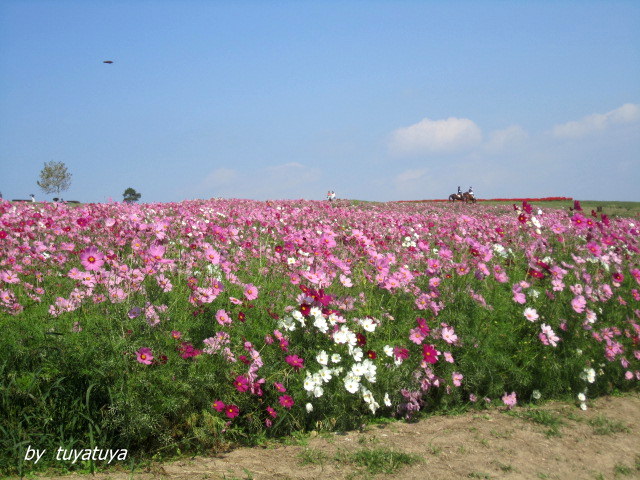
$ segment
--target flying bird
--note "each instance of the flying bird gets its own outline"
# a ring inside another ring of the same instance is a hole
[[[105,64],[113,64],[114,62],[110,60],[106,60],[102,62]]]

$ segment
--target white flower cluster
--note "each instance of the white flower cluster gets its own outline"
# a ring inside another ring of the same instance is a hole
[[[416,240],[420,237],[415,233],[414,232],[412,236],[405,236],[402,245],[404,247],[416,247]]]
[[[596,378],[596,373],[594,369],[592,368],[585,368],[583,372],[580,376],[581,378],[589,383],[594,383]]]
[[[497,255],[503,258],[507,258],[510,252],[512,254],[511,249],[507,249],[501,244],[497,243],[493,245],[493,249],[496,254]]]
[[[357,345],[358,341],[357,335],[346,325],[345,319],[338,315],[332,314],[325,316],[319,308],[312,307],[307,318],[299,310],[294,310],[279,321],[278,327],[288,331],[294,331],[299,327],[306,327],[308,322],[323,334],[328,333],[330,328],[340,324],[340,328],[333,332],[332,339],[335,344],[346,346],[349,356],[355,361],[342,380],[344,387],[351,394],[360,394],[363,400],[374,414],[380,406],[370,390],[361,383],[365,380],[371,384],[376,383],[377,367],[371,359],[365,357],[363,350]],[[321,368],[314,373],[307,371],[303,386],[310,396],[317,398],[322,397],[324,393],[324,385],[330,382],[333,378],[341,375],[346,369],[340,365],[343,359],[339,353],[327,352],[323,350],[316,355],[316,360]],[[379,324],[377,319],[369,317],[354,319],[354,323],[359,325],[367,332],[374,332]],[[393,348],[387,345],[384,349],[388,356],[393,356]],[[391,402],[387,393],[383,399],[385,406],[391,406]]]

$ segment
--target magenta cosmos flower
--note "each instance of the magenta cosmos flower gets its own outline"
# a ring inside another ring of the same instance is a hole
[[[136,353],[138,362],[146,365],[150,365],[152,362],[154,358],[151,349],[147,347],[141,347]]]
[[[226,405],[225,408],[225,413],[228,418],[232,419],[238,416],[239,414],[239,409],[240,408],[235,405]]]
[[[437,363],[438,359],[439,352],[437,351],[433,345],[429,345],[425,344],[424,346],[423,344],[423,358],[426,363],[433,364]]]
[[[288,409],[289,409],[294,405],[294,401],[292,397],[288,395],[283,395],[279,397],[279,403],[284,407]]]
[[[296,355],[290,355],[285,358],[285,361],[297,371],[303,368],[304,368],[304,360],[300,357]]]
[[[80,259],[82,264],[85,269],[91,271],[100,270],[100,269],[104,263],[104,256],[96,247],[92,246],[87,248],[80,253]]]

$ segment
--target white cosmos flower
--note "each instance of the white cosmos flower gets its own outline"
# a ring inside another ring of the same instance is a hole
[[[531,222],[535,227],[539,229],[541,226],[541,224],[539,220],[534,216],[531,217]]]
[[[279,323],[280,328],[282,328],[288,331],[293,331],[297,328],[292,317],[287,316],[282,319]]]
[[[361,348],[359,347],[353,347],[355,348],[350,348],[350,352],[352,356],[356,362],[360,362],[363,358],[364,354]]]
[[[389,397],[388,393],[385,393],[384,400],[383,398],[384,403],[387,407],[391,407],[392,404]]]
[[[296,263],[296,259],[292,257],[289,257],[288,259],[287,257],[287,261],[288,265],[292,265]]]
[[[305,390],[310,392],[313,391],[316,386],[316,384],[313,377],[308,373],[307,372],[307,376],[305,379],[303,383],[303,387]]]
[[[338,363],[341,361],[341,357],[340,354],[336,353],[333,353],[331,357],[331,362],[334,363]]]
[[[584,411],[588,410],[587,409],[587,407],[586,402],[585,404],[584,402],[580,404],[580,408]]]
[[[376,328],[377,324],[376,323],[373,319],[367,317],[367,318],[362,319],[361,318],[360,323],[365,331],[370,332],[374,332]]]
[[[313,405],[311,403],[307,403],[305,407],[306,407],[306,409],[307,413],[311,413],[313,410]]]
[[[318,317],[320,316],[321,317],[323,316],[321,310],[317,307],[312,307],[310,310],[310,315],[317,318]]]
[[[313,393],[314,397],[318,398],[322,396],[324,392],[322,387],[318,385],[314,388]]]
[[[389,346],[390,345],[385,345],[383,348],[384,353],[388,356],[391,357],[393,356],[393,347]]]
[[[329,327],[324,317],[320,316],[316,317],[315,318],[314,325],[319,331],[323,333],[327,333]]]
[[[327,365],[328,361],[328,355],[323,349],[316,357],[317,362],[322,365]]]
[[[334,333],[333,338],[334,342],[337,344],[343,344],[347,343],[348,339],[347,333],[342,329]]]
[[[359,390],[360,384],[357,377],[347,376],[344,381],[345,389],[350,393],[355,393]]]
[[[584,402],[586,401],[586,397],[584,393],[579,393],[577,396],[577,397],[580,402]]]
[[[332,370],[326,367],[323,367],[318,373],[321,380],[325,383],[329,382],[331,380],[332,376]]]
[[[538,390],[534,390],[532,393],[532,398],[536,400],[540,399],[541,397],[541,392]]]
[[[356,376],[359,377],[363,376],[365,374],[366,370],[363,365],[362,363],[356,363],[352,366],[351,371],[351,373]]]
[[[596,373],[594,369],[592,368],[586,368],[581,375],[581,378],[589,383],[594,383],[596,378]]]

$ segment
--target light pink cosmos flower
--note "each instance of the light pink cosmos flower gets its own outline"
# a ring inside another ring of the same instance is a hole
[[[539,319],[539,316],[537,312],[534,308],[529,307],[524,310],[524,316],[531,322],[533,322]]]
[[[502,398],[503,403],[507,406],[508,409],[512,409],[517,403],[517,397],[515,392],[508,394],[505,392]]]
[[[453,372],[452,377],[453,382],[454,386],[459,387],[461,386],[461,382],[463,378],[464,378],[462,374],[458,372]]]
[[[457,335],[455,333],[453,328],[449,327],[446,327],[442,329],[442,339],[446,342],[450,344],[451,344],[455,343],[458,339]]]
[[[353,286],[352,282],[350,278],[343,274],[341,274],[339,278],[340,278],[340,282],[341,282],[343,286],[349,288]]]

